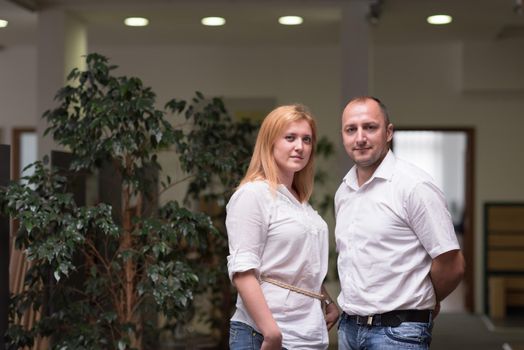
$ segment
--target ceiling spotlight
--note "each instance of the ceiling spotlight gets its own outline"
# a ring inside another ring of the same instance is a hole
[[[437,25],[441,25],[448,24],[452,22],[452,17],[448,15],[434,15],[427,17],[427,22],[430,24]]]
[[[6,20],[1,20],[0,18],[0,28],[2,28],[7,27],[8,23],[8,21]]]
[[[149,24],[149,20],[147,18],[139,17],[129,17],[124,20],[125,25],[130,26],[139,27],[146,26]]]
[[[206,17],[201,19],[201,23],[206,26],[221,26],[225,24],[226,22],[226,20],[222,17]]]
[[[278,22],[283,25],[299,25],[303,23],[303,18],[299,16],[283,16],[278,19]]]

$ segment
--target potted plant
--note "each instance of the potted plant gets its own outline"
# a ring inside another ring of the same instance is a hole
[[[167,319],[169,328],[184,323],[190,310],[194,292],[216,287],[217,271],[221,264],[216,257],[224,246],[224,238],[214,226],[209,216],[197,210],[196,200],[205,196],[223,203],[243,172],[250,156],[250,134],[256,128],[249,123],[231,121],[220,98],[206,99],[200,92],[189,102],[174,99],[166,103],[164,111],[155,108],[155,93],[138,78],[112,75],[114,68],[101,54],[89,54],[86,58],[87,68],[83,70],[74,69],[67,78],[70,84],[59,90],[56,96],[59,106],[43,114],[49,126],[46,132],[72,153],[73,160],[66,173],[49,167],[45,161],[34,163],[35,172],[22,183],[14,183],[0,190],[1,209],[20,222],[16,237],[16,247],[24,251],[31,264],[24,281],[24,290],[11,298],[11,325],[6,335],[11,349],[32,345],[36,337],[50,337],[53,349],[145,349],[144,334],[157,327],[155,314],[160,313]],[[80,172],[93,174],[108,163],[121,180],[118,191],[122,204],[119,211],[104,202],[89,207],[76,204],[69,188],[71,176]],[[171,200],[155,210],[146,210],[146,204],[154,202],[160,182],[165,191],[183,181],[189,182],[185,203]],[[162,173],[157,154],[166,149],[174,153],[185,175],[179,179]],[[29,328],[17,324],[16,319],[29,310],[41,310],[41,318]]]

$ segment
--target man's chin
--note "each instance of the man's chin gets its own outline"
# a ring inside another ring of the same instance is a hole
[[[372,159],[368,158],[363,159],[361,158],[357,158],[353,160],[356,165],[361,168],[366,168],[371,166],[375,163]]]

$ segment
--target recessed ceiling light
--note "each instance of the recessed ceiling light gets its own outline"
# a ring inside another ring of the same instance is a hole
[[[8,21],[6,20],[1,20],[0,18],[0,28],[2,28],[7,27],[8,23]]]
[[[298,25],[303,23],[303,18],[299,16],[283,16],[278,19],[278,22],[283,25]]]
[[[201,19],[201,23],[206,26],[221,26],[225,24],[226,22],[226,20],[222,17],[205,17]]]
[[[448,15],[432,15],[427,18],[427,22],[430,24],[439,25],[448,24],[452,22],[452,17]]]
[[[128,26],[133,26],[137,27],[146,26],[148,25],[149,21],[147,18],[139,17],[129,17],[125,19],[124,23]]]

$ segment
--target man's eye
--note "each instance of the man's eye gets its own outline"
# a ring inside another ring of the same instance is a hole
[[[354,133],[356,130],[356,128],[352,127],[348,127],[350,128],[346,128],[346,133]]]

